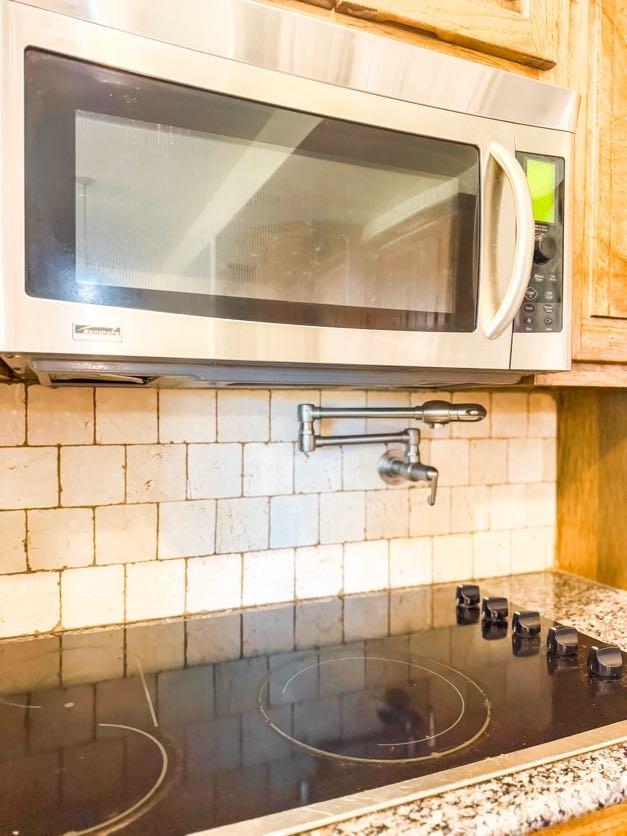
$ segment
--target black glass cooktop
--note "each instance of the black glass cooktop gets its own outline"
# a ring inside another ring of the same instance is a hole
[[[312,602],[157,624],[0,643],[0,833],[27,836],[112,832],[119,829],[128,834],[186,834],[326,800],[470,763],[624,720],[627,715],[627,672],[609,680],[588,674],[586,659],[593,640],[580,634],[575,656],[547,655],[546,635],[553,622],[541,618],[539,637],[512,637],[512,604],[505,623],[485,624],[478,610],[456,610],[455,587],[446,586]]]

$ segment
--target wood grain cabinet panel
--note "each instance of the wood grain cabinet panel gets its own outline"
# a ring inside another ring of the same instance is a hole
[[[583,199],[580,203],[580,236],[576,241],[574,287],[575,297],[574,358],[585,361],[627,363],[627,7],[627,0],[590,0],[585,4],[576,4],[573,14],[582,17],[578,27],[582,35],[581,45],[582,61],[573,64],[574,77],[572,86],[578,85],[582,93],[582,107],[577,137],[579,165],[576,174],[576,191]]]
[[[338,12],[372,21],[397,24],[435,35],[440,40],[511,59],[537,68],[546,69],[553,67],[557,61],[559,30],[558,24],[563,0],[450,0],[305,0],[315,5],[333,8]]]

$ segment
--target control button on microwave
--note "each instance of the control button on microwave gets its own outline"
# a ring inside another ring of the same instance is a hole
[[[524,320],[525,324],[530,325],[532,325],[534,321],[533,317],[529,316],[526,316]]]
[[[547,275],[547,280],[551,282],[556,282],[558,279],[558,277],[556,273],[552,273]]]
[[[557,253],[557,242],[554,236],[548,233],[540,233],[536,238],[534,254],[534,262],[540,264],[545,263],[554,258]]]
[[[534,305],[530,303],[526,303],[524,306],[524,311],[527,312],[531,312],[531,313],[535,312],[535,307]],[[545,305],[545,309],[546,311],[546,307]]]
[[[542,306],[545,313],[553,313],[555,309],[555,305],[551,304],[546,304]]]
[[[533,301],[537,299],[539,295],[538,291],[534,288],[530,287],[528,287],[526,292],[525,293],[526,298],[530,301]]]
[[[554,301],[555,295],[553,290],[549,289],[546,289],[544,295],[544,299],[547,301]]]
[[[553,319],[549,317],[546,317],[544,320],[545,325],[552,325],[553,323]]]

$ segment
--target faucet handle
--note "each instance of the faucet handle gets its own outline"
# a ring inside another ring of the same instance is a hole
[[[428,503],[431,507],[435,504],[436,500],[437,489],[439,473],[437,469],[431,466],[426,466],[427,476],[427,480],[430,486],[430,494],[428,498]]]

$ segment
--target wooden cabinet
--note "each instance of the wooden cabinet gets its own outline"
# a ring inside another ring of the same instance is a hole
[[[573,353],[574,359],[590,362],[627,363],[627,45],[627,0],[590,0],[572,4],[571,27],[572,64],[565,81],[581,91],[582,101],[577,136],[577,167],[575,185],[574,294]]]
[[[305,0],[313,4],[366,20],[404,25],[428,33],[443,41],[457,44],[483,52],[512,59],[531,66],[546,69],[556,65],[560,30],[558,26],[563,0],[459,0]]]

